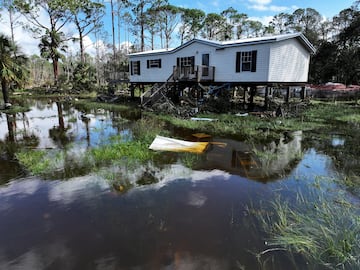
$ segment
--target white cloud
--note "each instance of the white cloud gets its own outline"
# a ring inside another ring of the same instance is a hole
[[[35,54],[39,54],[39,47],[38,49],[39,40],[34,38],[29,32],[25,30],[20,26],[19,25],[14,28],[14,38],[22,53],[29,55]],[[10,38],[11,34],[11,30],[8,15],[4,10],[0,14],[2,19],[0,22],[0,33],[5,35]],[[16,21],[20,23],[25,22],[25,19],[21,17]]]
[[[249,2],[254,3],[260,5],[267,5],[271,3],[273,1],[271,0],[249,0]]]
[[[249,5],[248,7],[249,9],[253,9],[259,11],[270,11],[279,12],[283,12],[287,10],[289,10],[289,8],[284,6],[278,6],[272,5],[268,6],[259,4],[260,5]]]
[[[28,23],[26,19],[21,15],[16,21],[18,25],[14,28],[14,37],[16,44],[20,47],[21,52],[29,56],[34,54],[38,55],[40,54],[39,45],[39,37],[34,37],[34,34],[29,31],[25,30],[20,24],[24,24]],[[0,21],[0,33],[5,35],[9,37],[11,36],[10,22],[7,12],[3,10],[0,13],[1,20]],[[91,55],[96,55],[96,49],[95,42],[93,42],[89,36],[84,37],[84,42],[85,52]],[[74,25],[70,24],[66,24],[62,30],[66,36],[76,37],[76,31]],[[78,53],[80,49],[78,42],[69,41],[67,44],[69,53],[74,54]],[[50,25],[49,24],[49,19],[44,11],[39,11],[39,22],[46,26]],[[103,42],[100,42],[102,48],[106,48]]]
[[[87,53],[92,56],[95,56],[96,54],[96,42],[93,42],[89,36],[85,36],[84,38],[83,36],[83,42],[85,53]],[[78,39],[77,41],[73,42],[74,41],[69,41],[67,45],[68,46],[67,53],[68,54],[75,55],[79,53],[80,51],[80,47]],[[101,41],[98,41],[98,45],[100,49],[104,50],[106,48],[105,44]],[[80,36],[76,35],[71,36],[76,39]]]
[[[218,0],[214,0],[213,2],[212,0],[212,6],[217,7],[215,8],[219,7],[219,1]]]
[[[279,12],[283,12],[290,9],[289,7],[283,6],[270,5],[272,2],[272,0],[248,0],[249,3],[251,3],[246,6],[250,9],[251,9],[259,11],[268,11]]]
[[[253,9],[259,11],[267,11],[268,9],[268,7],[264,5],[258,4],[260,5],[249,5],[248,7],[249,9]]]
[[[56,182],[49,188],[49,192],[48,196],[50,201],[65,205],[70,204],[80,198],[83,199],[87,199],[94,198],[103,192],[108,191],[109,187],[108,183],[104,180],[98,177],[92,175],[84,176],[83,177],[73,178],[67,181],[62,181]]]
[[[271,5],[270,7],[269,5],[269,10],[272,11],[279,12],[283,12],[287,10],[289,10],[289,8],[285,6],[277,6]]]
[[[259,21],[264,25],[268,25],[271,20],[272,22],[273,16],[264,16],[262,17],[249,17],[250,20]]]

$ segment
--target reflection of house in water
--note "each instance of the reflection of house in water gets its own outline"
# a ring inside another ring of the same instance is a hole
[[[302,133],[300,130],[299,132],[295,132],[289,137],[282,136],[278,142],[273,142],[267,145],[261,146],[252,146],[243,142],[226,139],[214,139],[214,141],[226,143],[226,147],[221,147],[221,145],[213,144],[211,145],[206,154],[206,160],[202,167],[208,169],[218,168],[227,171],[231,173],[240,175],[250,179],[265,181],[270,180],[291,170],[297,160],[301,151],[301,145]]]

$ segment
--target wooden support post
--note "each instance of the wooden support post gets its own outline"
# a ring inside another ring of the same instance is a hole
[[[286,91],[285,102],[287,105],[289,103],[290,95],[290,86],[288,86]]]
[[[134,100],[135,96],[135,88],[133,84],[132,85],[131,83],[130,88],[131,99]]]
[[[257,86],[251,86],[250,91],[249,104],[250,102],[249,106],[249,110],[253,110],[254,108],[254,97],[256,93],[257,88],[255,87]]]
[[[304,85],[303,87],[302,85],[300,94],[301,100],[304,100],[306,97],[306,90]]]
[[[243,92],[243,100],[244,108],[246,103],[246,98],[247,86],[243,86],[244,91]]]
[[[265,98],[264,105],[264,109],[267,110],[269,105],[268,102],[269,104],[269,97],[268,99],[269,91],[269,86],[266,86],[265,89]]]

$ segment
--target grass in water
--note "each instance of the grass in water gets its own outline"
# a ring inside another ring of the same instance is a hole
[[[104,103],[96,102],[86,99],[79,99],[81,100],[74,101],[75,107],[83,110],[102,109],[114,111],[121,110],[127,110],[131,107],[125,105],[110,103]]]
[[[17,158],[22,165],[27,168],[30,173],[34,175],[40,175],[47,178],[70,177],[77,173],[80,175],[100,170],[103,166],[110,166],[113,164],[124,164],[128,167],[133,167],[137,164],[143,164],[154,159],[159,153],[148,149],[149,145],[157,134],[167,135],[163,130],[163,126],[156,121],[149,119],[141,119],[134,124],[132,138],[128,139],[117,136],[110,138],[110,144],[90,149],[83,152],[72,150],[71,145],[67,149],[45,150],[25,150],[16,154]]]
[[[7,109],[0,109],[0,112],[5,112],[3,113],[11,114],[22,113],[30,111],[30,108],[29,107],[25,105],[26,106],[23,106],[15,105]]]
[[[27,151],[22,151],[16,154],[16,156],[20,163],[29,170],[32,174],[41,174],[49,168],[50,159],[45,160],[46,152],[47,151],[34,150],[31,150]]]
[[[339,191],[319,190],[321,191],[304,196],[299,191],[295,203],[288,202],[279,197],[272,202],[272,214],[259,214],[258,216],[265,231],[269,236],[267,243],[269,246],[269,250],[285,249],[294,254],[300,254],[313,266],[322,266],[331,269],[360,269],[360,225],[359,208],[344,199],[346,198],[344,193]]]

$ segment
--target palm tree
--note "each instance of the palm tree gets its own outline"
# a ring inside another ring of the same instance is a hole
[[[17,46],[7,37],[0,33],[0,77],[3,97],[5,105],[9,104],[8,88],[11,83],[18,86],[22,84],[25,80],[27,72],[24,65],[26,60],[25,56],[21,55]]]
[[[52,31],[46,31],[45,35],[42,36],[41,39],[39,46],[41,56],[46,59],[52,61],[53,70],[54,78],[54,83],[56,86],[58,82],[59,70],[59,60],[64,58],[64,55],[60,52],[66,52],[67,46],[64,42],[66,41],[66,39],[64,33],[60,32]]]

